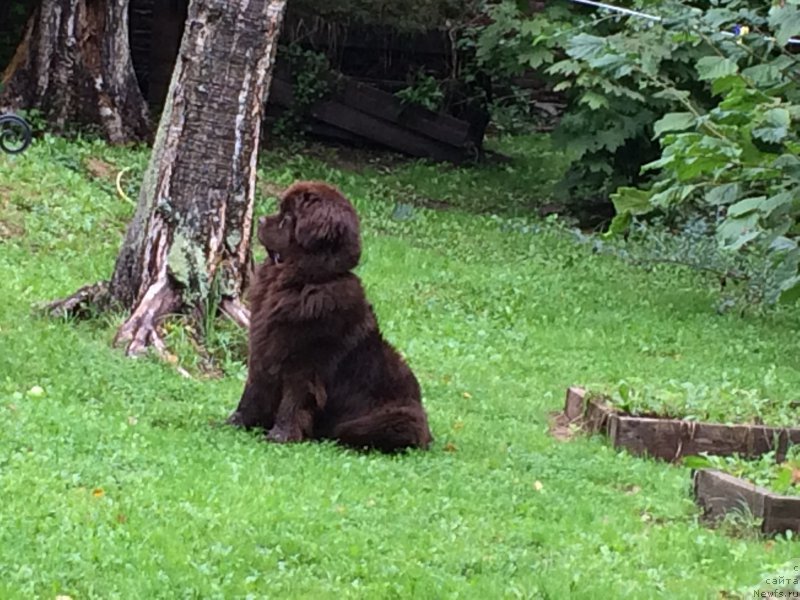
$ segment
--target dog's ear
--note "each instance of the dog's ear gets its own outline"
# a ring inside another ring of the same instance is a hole
[[[361,248],[358,216],[350,202],[335,187],[319,182],[297,182],[284,193],[280,209],[294,215],[294,241],[302,251],[297,258],[303,264],[303,268],[318,273],[341,273],[351,270],[359,264]]]
[[[344,210],[341,205],[326,199],[313,192],[307,192],[295,205],[298,209],[295,213],[295,238],[298,244],[308,251],[314,252],[326,249],[335,249],[342,245],[346,237],[359,228],[350,211]]]

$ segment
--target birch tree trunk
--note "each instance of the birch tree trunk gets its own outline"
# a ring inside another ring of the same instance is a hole
[[[103,293],[132,312],[117,334],[117,343],[125,343],[129,355],[139,354],[150,344],[163,349],[157,326],[160,319],[169,313],[190,308],[203,310],[220,299],[223,310],[245,326],[249,317],[240,300],[247,283],[251,260],[250,241],[261,118],[270,82],[286,0],[192,0],[181,46],[149,164],[143,180],[137,207],[108,286],[85,288],[71,298],[51,306],[56,312],[73,311],[79,302]]]
[[[42,0],[28,22],[23,39],[2,76],[3,90],[0,96],[0,107],[19,109],[38,108],[55,130],[62,130],[69,124],[98,126],[109,141],[115,143],[144,139],[149,131],[147,107],[136,80],[130,55],[128,33],[128,0]]]

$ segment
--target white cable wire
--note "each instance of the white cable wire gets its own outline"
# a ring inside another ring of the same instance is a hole
[[[570,0],[573,2],[583,4],[616,12],[659,22],[663,19],[659,16],[655,16],[625,8],[613,6],[608,4],[591,0]]]
[[[663,19],[662,17],[645,13],[592,0],[570,0],[574,3],[586,5],[627,15],[646,19],[660,23]],[[790,38],[787,43],[791,45],[795,45],[800,44],[800,38]],[[736,38],[736,34],[729,32],[722,32],[721,34]],[[775,38],[765,37],[765,39],[774,41]]]

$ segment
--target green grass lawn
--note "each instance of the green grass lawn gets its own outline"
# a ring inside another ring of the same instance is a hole
[[[366,253],[360,271],[388,339],[401,349],[420,378],[436,442],[431,452],[395,457],[359,454],[319,443],[278,447],[218,425],[237,404],[244,377],[240,335],[221,326],[214,355],[225,377],[204,377],[175,323],[169,340],[192,379],[183,378],[171,365],[148,358],[130,360],[109,346],[119,314],[77,324],[34,317],[31,304],[62,296],[110,274],[132,206],[117,196],[101,165],[133,168],[124,181],[132,198],[147,152],[52,139],[36,143],[24,156],[0,161],[0,598],[305,598],[715,598],[759,582],[761,575],[800,555],[800,544],[784,536],[768,542],[743,527],[712,531],[699,524],[687,470],[614,452],[600,437],[557,442],[548,433],[548,414],[561,408],[567,385],[590,382],[610,385],[635,377],[654,386],[674,381],[768,391],[785,408],[800,385],[798,311],[786,309],[763,316],[717,315],[711,282],[697,275],[665,267],[646,273],[575,244],[554,226],[521,227],[522,221],[463,212],[501,196],[522,207],[543,200],[558,168],[557,158],[537,153],[510,166],[469,171],[410,164],[347,169],[334,161],[279,150],[265,155],[261,191],[285,186],[298,177],[323,178],[341,186],[362,214]],[[411,206],[415,197],[446,201],[459,209],[437,210]]]

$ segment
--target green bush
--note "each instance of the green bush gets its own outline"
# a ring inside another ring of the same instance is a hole
[[[732,252],[753,252],[767,255],[776,284],[767,290],[763,300],[770,304],[780,300],[796,300],[800,295],[800,249],[797,241],[800,212],[800,142],[795,127],[800,115],[799,61],[784,48],[791,34],[800,33],[800,7],[797,2],[761,10],[750,9],[750,3],[738,0],[703,11],[672,2],[673,17],[661,26],[653,27],[653,35],[665,40],[676,40],[695,49],[691,72],[713,99],[709,102],[679,78],[658,68],[644,51],[638,56],[628,49],[639,41],[635,35],[615,40],[596,38],[596,45],[582,54],[582,60],[605,73],[622,70],[641,74],[658,97],[680,106],[653,123],[654,135],[661,141],[662,157],[644,166],[645,171],[657,175],[651,186],[620,188],[612,197],[618,213],[611,232],[623,231],[634,216],[657,212],[670,213],[717,215],[716,235],[722,248]]]
[[[556,5],[529,19],[509,0],[488,10],[492,22],[474,37],[478,65],[509,78],[530,67],[545,71],[555,89],[563,92],[569,104],[554,135],[555,142],[569,154],[570,165],[560,187],[561,194],[577,201],[594,198],[613,200],[617,213],[611,233],[626,231],[635,218],[659,213],[667,222],[701,220],[710,224],[719,241],[719,254],[754,254],[768,261],[766,270],[761,266],[741,275],[759,289],[751,297],[768,304],[800,297],[800,250],[797,245],[800,187],[800,143],[794,126],[800,116],[798,59],[785,48],[790,36],[800,34],[800,2],[793,0],[770,7],[753,0],[690,2],[637,0],[621,4],[661,17],[661,21],[625,17],[605,11],[577,9],[572,5]]]

